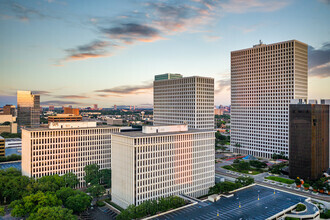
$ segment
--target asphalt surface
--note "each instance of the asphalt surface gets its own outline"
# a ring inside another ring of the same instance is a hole
[[[264,220],[300,202],[305,203],[306,197],[292,194],[257,185],[241,190],[234,193],[234,196],[229,198],[221,197],[221,199],[214,203],[208,201],[199,203],[195,205],[154,218],[158,220],[169,219],[176,219],[180,220],[186,219],[197,220],[220,219],[249,219]],[[313,206],[310,212],[315,213]]]

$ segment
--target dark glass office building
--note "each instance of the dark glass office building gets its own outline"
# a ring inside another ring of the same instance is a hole
[[[321,177],[323,173],[328,169],[329,165],[329,105],[315,104],[290,104],[289,113],[289,174],[290,178],[301,178],[314,180]]]

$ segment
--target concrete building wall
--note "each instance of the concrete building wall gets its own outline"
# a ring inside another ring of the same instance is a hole
[[[97,127],[80,127],[72,126],[71,128],[49,129],[48,128],[22,129],[22,173],[27,176],[37,178],[47,175],[51,175],[56,174],[63,175],[68,172],[72,172],[76,174],[80,181],[80,187],[84,186],[83,178],[84,174],[83,168],[87,165],[94,164],[98,164],[101,169],[111,169],[111,134],[114,132],[119,132],[121,128],[103,126]],[[79,122],[70,122],[73,123],[81,123]]]
[[[147,134],[142,133],[131,136],[129,132],[113,134],[112,145],[112,178],[113,182],[112,187],[113,197],[113,201],[125,208],[131,204],[138,205],[145,201],[152,200],[173,195],[184,194],[197,197],[208,193],[209,187],[214,185],[215,172],[214,157],[214,132],[209,130],[203,131],[201,130],[197,132],[187,132]]]
[[[284,152],[289,157],[289,104],[292,99],[302,99],[307,100],[307,45],[295,40],[267,45],[262,44],[247,49],[231,52],[231,150],[238,153],[249,154],[260,157],[270,158],[272,154]]]
[[[154,81],[154,125],[188,124],[189,128],[196,129],[214,129],[214,78],[194,76],[193,77],[189,77],[169,79],[160,79]],[[156,80],[157,76],[155,76]]]

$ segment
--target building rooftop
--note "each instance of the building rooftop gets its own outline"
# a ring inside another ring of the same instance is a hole
[[[161,136],[171,135],[188,134],[197,133],[212,132],[216,132],[213,130],[208,130],[194,129],[190,129],[187,131],[167,132],[157,133],[144,133],[141,131],[128,131],[124,132],[116,133],[113,135],[117,135],[129,137],[133,138],[138,137],[144,137]]]
[[[43,127],[29,128],[25,128],[21,130],[34,131],[39,131],[56,130],[61,130],[78,129],[95,128],[121,128],[117,126],[103,125],[98,125],[94,127],[79,127],[63,128],[57,128],[51,129],[47,127]]]
[[[0,139],[4,139],[1,135],[0,138]]]

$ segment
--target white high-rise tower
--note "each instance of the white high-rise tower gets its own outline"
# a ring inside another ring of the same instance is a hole
[[[214,129],[214,78],[196,76],[188,77],[183,77],[179,74],[162,74],[155,76],[154,87],[154,125],[187,124],[189,128],[198,129]]]
[[[266,45],[261,43],[251,48],[231,52],[231,147],[233,152],[245,154],[249,154],[260,157],[270,158],[272,154],[284,152],[288,157],[289,143],[289,104],[292,99],[300,99],[307,100],[308,80],[308,45],[295,40]]]

